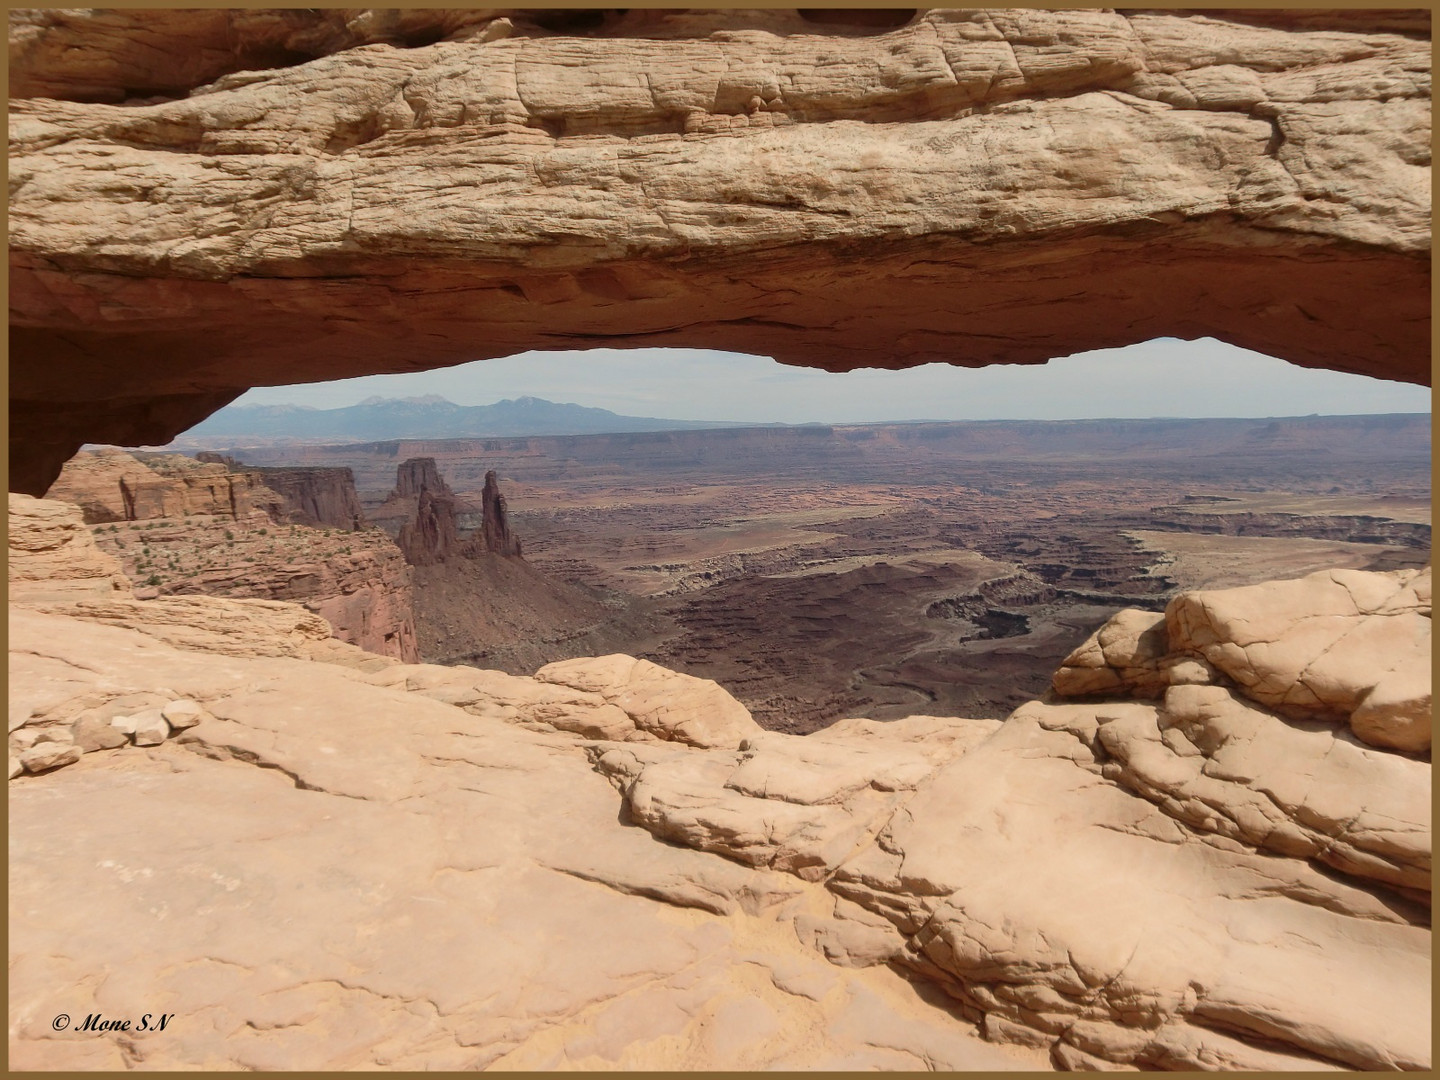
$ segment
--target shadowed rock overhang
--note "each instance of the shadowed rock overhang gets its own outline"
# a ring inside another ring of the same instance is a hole
[[[1230,12],[975,10],[888,12],[489,11],[12,11],[10,33],[11,489],[40,494],[82,442],[163,443],[250,387],[425,369],[534,349],[664,345],[732,349],[829,369],[1029,362],[1163,336],[1217,338],[1305,365],[1429,384],[1430,34],[1428,12]]]

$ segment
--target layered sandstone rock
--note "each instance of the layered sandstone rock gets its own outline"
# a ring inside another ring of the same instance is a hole
[[[132,595],[131,585],[118,559],[98,550],[77,506],[11,493],[9,497],[8,520],[8,567],[9,595],[12,600],[44,598],[96,597],[105,599]]]
[[[224,464],[232,472],[245,474],[256,478],[281,498],[283,504],[271,514],[277,521],[357,531],[368,525],[355,486],[353,471],[348,468],[305,467],[301,468],[245,466],[231,456],[203,450],[194,456],[199,462]]]
[[[378,529],[339,533],[300,526],[278,526],[262,515],[233,521],[194,516],[186,519],[160,519],[110,534],[97,527],[97,539],[102,549],[120,555],[132,579],[165,596],[207,596],[287,601],[301,604],[327,622],[338,638],[376,653],[414,662],[417,658],[412,574],[399,549]]]
[[[482,558],[492,555],[520,557],[521,543],[510,530],[504,497],[500,493],[495,471],[487,471],[481,497],[481,526],[463,541],[458,528],[461,514],[474,512],[470,503],[456,495],[439,472],[436,460],[432,456],[404,460],[397,468],[396,485],[372,517],[392,534],[410,565],[425,568],[460,558]]]
[[[282,484],[284,495],[260,484],[254,472],[232,470],[223,462],[200,463],[174,455],[154,455],[143,461],[115,451],[85,456],[68,467],[53,489],[86,509],[98,548],[148,595],[228,597],[299,602],[327,623],[338,638],[379,654],[413,662],[418,659],[412,575],[401,553],[385,534],[375,529],[340,532],[279,522],[311,515],[302,497],[307,492],[317,498],[310,509],[325,511],[329,494],[336,509],[360,508],[348,470],[328,470],[314,484],[305,482],[302,469],[274,471],[294,474],[295,484]],[[111,517],[117,500],[127,517]],[[30,500],[35,507],[67,504]],[[347,515],[346,530],[358,524],[355,516]],[[50,572],[41,566],[31,576]]]
[[[1380,574],[1351,570],[1322,571],[1302,578],[1231,589],[1180,594],[1161,615],[1134,610],[1120,611],[1065,660],[1052,683],[1062,697],[1120,693],[1155,699],[1181,686],[1217,684],[1294,719],[1345,722],[1357,738],[1374,746],[1424,753],[1431,747],[1431,574],[1429,568]]]
[[[279,517],[285,498],[253,472],[231,468],[222,462],[194,460],[176,455],[148,455],[145,460],[118,448],[105,448],[91,452],[82,451],[68,461],[45,497],[79,505],[89,524],[188,516],[192,514],[236,518],[260,511],[271,517]]]
[[[458,531],[454,500],[423,488],[415,500],[416,507],[413,519],[404,523],[396,541],[407,562],[413,566],[428,566],[448,560],[459,545]]]
[[[356,531],[364,529],[367,523],[356,489],[352,470],[345,468],[277,468],[253,468],[267,487],[277,492],[285,501],[282,520],[314,527],[325,527]]]
[[[404,460],[396,469],[396,485],[370,517],[393,536],[411,565],[424,566],[442,562],[451,555],[459,543],[458,516],[470,508],[461,502],[440,474],[434,457],[423,457]]]
[[[134,632],[14,609],[11,636],[53,656],[46,669],[132,693],[156,685],[203,707],[206,718],[158,745],[86,753],[77,764],[12,781],[11,841],[16,903],[11,932],[10,1059],[18,1067],[198,1066],[380,1068],[882,1068],[1013,1069],[1045,1066],[1035,1052],[990,1045],[884,968],[838,969],[796,937],[782,912],[807,908],[810,887],[800,879],[657,843],[618,819],[615,793],[567,734],[528,731],[394,688],[373,686],[350,668],[277,658],[214,658],[155,645]],[[168,1027],[163,1038],[54,1031],[55,1014],[111,1013],[131,994],[149,995],[177,1014],[204,1012],[213,1022]],[[81,914],[98,895],[112,900],[106,933]],[[59,710],[79,685],[48,679],[49,709]],[[40,658],[25,653],[11,669],[28,682],[38,681]],[[210,822],[198,843],[193,822],[200,806]],[[143,646],[150,663],[138,669],[131,658]],[[99,965],[125,979],[89,977]]]
[[[584,658],[548,664],[535,673],[536,681],[573,687],[587,693],[598,694],[607,705],[622,710],[636,730],[660,739],[702,747],[734,747],[762,733],[742,704],[713,682],[673,672],[644,660],[618,654],[599,658]]]
[[[16,95],[11,107],[12,484],[38,494],[81,442],[160,443],[253,385],[422,368],[543,347],[639,344],[728,348],[836,370],[879,364],[1024,362],[1162,336],[1212,336],[1309,365],[1428,383],[1429,43],[1425,17],[1084,11],[936,10],[880,26],[792,11],[632,11],[623,13],[383,12],[63,12],[22,14],[12,26]]]
[[[760,731],[720,688],[618,655],[550,666],[536,678],[371,658],[334,640],[284,644],[276,630],[232,620],[223,660],[204,639],[203,598],[189,616],[158,601],[11,604],[11,756],[24,770],[11,784],[11,1061],[23,1068],[146,1067],[933,1068],[1427,1069],[1430,1064],[1430,762],[1357,741],[1335,724],[1272,712],[1218,672],[1098,702],[1030,703],[1003,722],[922,716],[886,723],[853,718],[807,738]],[[1261,590],[1189,594],[1219,644],[1268,616],[1255,597],[1283,598],[1294,628],[1293,611],[1334,609],[1336,578],[1314,577]],[[214,1018],[158,1039],[56,1032],[55,1014],[121,1013],[137,995]],[[1356,603],[1343,619],[1414,610],[1421,578],[1369,573],[1340,579]],[[1099,650],[1123,670],[1154,658],[1154,633],[1127,617]],[[895,980],[898,968],[945,991],[955,1008],[938,1009]],[[99,933],[92,897],[123,897]],[[200,805],[218,830],[198,839],[189,822]]]

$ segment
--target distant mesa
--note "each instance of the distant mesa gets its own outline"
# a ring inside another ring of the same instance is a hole
[[[354,532],[368,527],[355,485],[353,470],[345,467],[267,467],[243,465],[231,456],[203,451],[195,455],[196,461],[222,465],[232,473],[251,475],[282,499],[283,507],[277,521],[319,528],[334,528]]]
[[[434,394],[407,398],[370,397],[355,405],[328,410],[289,405],[227,406],[181,436],[173,445],[178,448],[223,445],[235,439],[282,439],[304,441],[376,441],[401,438],[444,438],[567,435],[701,429],[741,426],[722,422],[676,420],[622,415],[604,409],[552,402],[532,395],[481,406],[462,406]]]

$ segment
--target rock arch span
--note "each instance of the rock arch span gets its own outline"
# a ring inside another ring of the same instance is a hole
[[[83,441],[164,442],[250,387],[435,367],[534,349],[637,345],[703,346],[828,368],[1028,362],[1162,336],[1211,336],[1301,364],[1429,384],[1430,25],[1427,12],[1163,12],[940,10],[867,20],[802,18],[796,11],[610,11],[578,17],[491,11],[31,11],[11,20],[11,489],[40,494]]]

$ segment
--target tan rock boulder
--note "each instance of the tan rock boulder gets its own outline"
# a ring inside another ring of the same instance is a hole
[[[117,560],[99,550],[77,506],[13,493],[9,497],[8,538],[9,548],[8,567],[10,600],[50,601],[84,597],[106,598],[131,596],[130,584]]]
[[[199,703],[188,699],[180,699],[166,704],[161,710],[161,714],[171,729],[178,731],[193,727],[202,722],[209,714]]]
[[[71,730],[75,744],[85,752],[103,749],[113,749],[126,745],[130,742],[129,733],[120,730],[113,722],[98,716],[83,716],[73,724]]]
[[[892,726],[852,719],[842,731],[829,730],[808,738],[765,732],[744,739],[736,753],[718,749],[705,755],[653,746],[595,750],[596,766],[623,792],[631,817],[658,837],[731,857],[745,864],[790,871],[805,880],[820,881],[834,872],[942,763],[981,743],[1000,727],[997,721],[925,718],[918,725],[899,721],[886,739],[880,732]],[[907,725],[940,737],[907,742]]]
[[[943,768],[831,882],[832,889],[890,917],[917,948],[911,962],[937,979],[967,1007],[1049,1037],[1047,1042],[1112,1062],[1164,1068],[1304,1068],[1340,1063],[1364,1068],[1423,1067],[1428,1060],[1428,929],[1412,925],[1369,892],[1316,872],[1301,860],[1259,855],[1239,844],[1204,842],[1164,810],[1104,780],[1095,754],[1072,728],[1096,717],[1092,706],[1032,706],[1016,714],[995,737]],[[1136,722],[1155,710],[1136,704],[1110,706],[1108,724]],[[1337,974],[1364,999],[1362,1007],[1332,992]]]
[[[619,654],[596,658],[583,658],[548,664],[535,673],[535,680],[597,694],[628,717],[636,730],[667,741],[677,741],[700,747],[737,747],[744,739],[763,733],[746,709],[718,684],[665,669],[650,662]]]
[[[1340,570],[1242,588],[1185,594],[1172,601],[1166,617],[1172,649],[1196,652],[1236,684],[1246,696],[1291,717],[1347,720],[1357,737],[1372,745],[1419,752],[1431,747],[1431,665],[1430,570],[1383,573]]]
[[[77,762],[84,751],[81,747],[72,743],[60,742],[43,742],[21,752],[19,756],[19,762],[28,773],[39,773]]]
[[[171,729],[161,710],[150,710],[129,718],[134,743],[138,746],[155,746],[165,741],[171,734]]]
[[[1067,697],[1103,694],[1120,694],[1137,697],[1159,697],[1169,683],[1168,674],[1160,667],[1169,650],[1164,614],[1125,609],[1113,616],[1064,660],[1052,679],[1052,686],[1056,693]]]
[[[1431,769],[1429,763],[1355,744],[1329,725],[1290,722],[1255,706],[1224,686],[1172,686],[1158,707],[1026,706],[1015,717],[1033,717],[1043,728],[1070,732],[1100,756],[1102,775],[1145,797],[1195,832],[1225,836],[1257,850],[1319,862],[1351,877],[1383,883],[1422,903],[1429,903],[1431,855],[1429,819]]]

